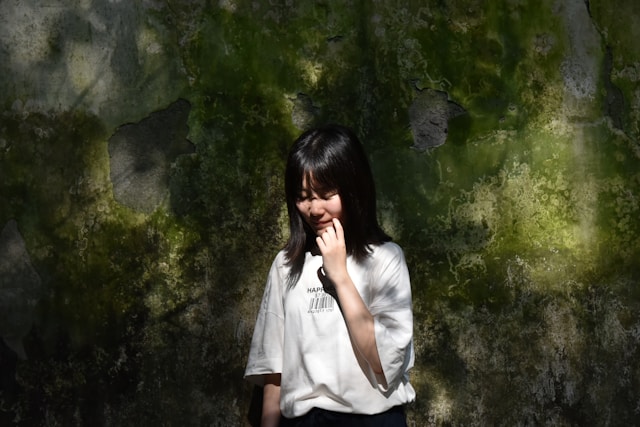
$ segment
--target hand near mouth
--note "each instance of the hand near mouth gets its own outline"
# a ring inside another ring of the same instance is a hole
[[[346,261],[347,257],[346,250],[346,244],[344,236],[344,230],[339,220],[335,217],[332,221],[333,225],[328,227],[316,239],[317,244],[323,258],[323,268],[326,275],[332,282],[339,283],[343,281],[347,275]]]

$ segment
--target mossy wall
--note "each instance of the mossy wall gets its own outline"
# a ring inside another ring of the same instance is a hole
[[[640,39],[640,2],[603,0],[401,1],[210,1],[0,0],[0,373],[0,424],[11,426],[129,425],[244,426],[252,389],[241,379],[267,268],[287,236],[282,174],[287,148],[303,128],[330,120],[354,127],[363,139],[378,183],[381,222],[406,252],[414,289],[416,362],[412,378],[419,397],[408,409],[409,425],[633,425],[640,415]]]

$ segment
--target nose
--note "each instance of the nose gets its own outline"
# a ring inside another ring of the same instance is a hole
[[[316,199],[314,199],[310,201],[310,207],[309,212],[311,216],[321,216],[323,213],[323,205],[322,200]]]

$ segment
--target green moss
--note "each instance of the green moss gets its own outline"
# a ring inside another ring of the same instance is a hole
[[[6,98],[0,122],[0,222],[15,218],[46,291],[39,304],[39,318],[25,342],[30,359],[16,366],[21,392],[10,404],[0,395],[0,403],[32,424],[46,418],[52,424],[160,424],[238,424],[248,402],[248,387],[241,379],[255,316],[270,261],[287,238],[282,175],[289,145],[300,131],[292,119],[295,99],[301,92],[316,110],[308,122],[337,121],[353,126],[362,137],[378,183],[381,221],[406,251],[414,290],[416,365],[412,379],[420,398],[408,412],[416,425],[555,424],[632,424],[638,395],[637,340],[639,226],[637,133],[637,46],[632,46],[636,4],[587,3],[604,44],[595,57],[611,48],[611,81],[623,95],[621,121],[603,121],[601,111],[607,111],[606,84],[599,82],[602,92],[575,111],[568,99],[560,66],[573,54],[561,4],[549,1],[449,2],[268,2],[238,1],[153,4],[134,9],[144,20],[129,30],[137,48],[127,47],[124,57],[114,52],[113,66],[141,97],[131,100],[130,91],[113,86],[113,98],[137,107],[132,122],[177,96],[190,100],[189,137],[197,151],[176,159],[170,172],[169,201],[147,216],[115,203],[109,178],[106,119],[81,111],[25,114],[32,108]],[[407,111],[420,88],[443,90],[468,113],[450,121],[446,144],[424,152],[413,151]],[[51,60],[64,60],[65,32],[50,40]],[[9,73],[22,68],[12,60],[2,66]],[[58,93],[41,80],[32,84]],[[138,60],[129,71],[128,61],[135,52]]]

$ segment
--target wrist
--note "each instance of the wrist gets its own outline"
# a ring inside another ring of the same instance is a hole
[[[349,275],[346,270],[343,272],[333,273],[330,277],[328,276],[329,279],[332,283],[335,288],[343,288],[351,283],[352,283],[351,279]]]

